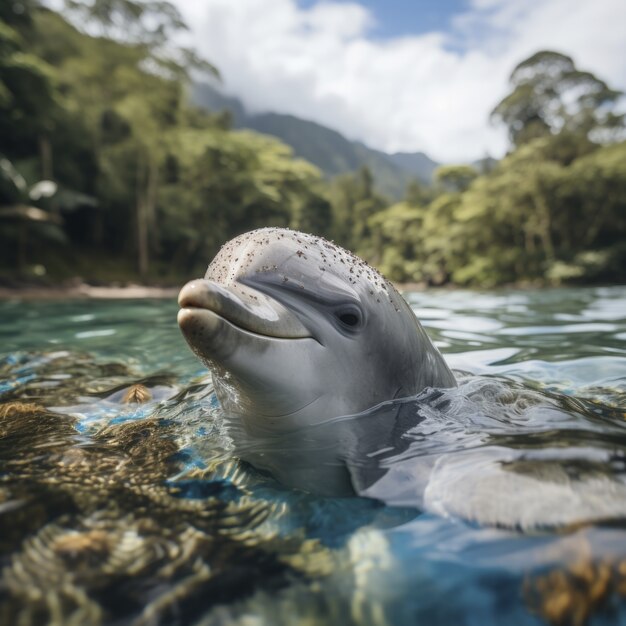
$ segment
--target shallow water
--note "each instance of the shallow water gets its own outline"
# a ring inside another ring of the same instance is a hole
[[[22,624],[293,624],[299,619],[312,624],[524,624],[559,623],[626,624],[626,288],[526,291],[405,293],[406,298],[461,380],[458,390],[422,396],[406,403],[414,419],[393,451],[353,460],[355,466],[377,475],[369,494],[388,503],[366,498],[323,498],[285,488],[237,461],[208,376],[186,346],[175,324],[176,303],[161,301],[0,302],[0,623]],[[142,384],[151,393],[147,403],[123,402],[132,384]],[[408,475],[419,489],[399,490],[397,484]]]

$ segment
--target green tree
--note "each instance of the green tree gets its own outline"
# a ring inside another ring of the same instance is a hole
[[[157,208],[162,226],[162,238],[165,255],[190,271],[204,266],[226,240],[247,230],[269,225],[298,227],[315,226],[322,230],[328,226],[329,205],[318,189],[321,179],[319,170],[307,162],[293,158],[290,148],[272,138],[248,131],[226,131],[220,128],[190,129],[173,130],[167,137],[170,176],[160,188],[157,199]]]
[[[422,208],[415,206],[408,202],[401,202],[393,205],[372,215],[368,219],[368,226],[371,234],[365,248],[368,260],[378,267],[390,279],[401,282],[417,282],[424,279],[421,250],[421,229],[424,213]]]
[[[466,190],[474,179],[478,176],[478,172],[472,166],[466,165],[448,165],[437,168],[434,176],[436,185],[446,192],[462,192]]]
[[[79,119],[89,138],[95,161],[96,195],[112,201],[114,219],[127,225],[117,233],[136,252],[139,274],[145,278],[149,270],[151,257],[159,253],[159,239],[156,200],[159,183],[160,164],[166,153],[164,137],[168,130],[184,123],[186,86],[192,67],[214,72],[213,66],[199,64],[196,59],[179,50],[165,57],[163,50],[164,37],[184,27],[175,9],[166,3],[98,1],[89,4],[73,6],[108,31],[111,27],[131,41],[120,41],[106,37],[94,38],[77,31],[58,15],[50,12],[41,13],[37,19],[40,31],[52,34],[36,44],[40,55],[59,68],[59,82],[64,94],[64,105],[69,116]],[[125,182],[126,193],[119,197],[119,181]],[[130,204],[134,210],[129,214],[127,208]]]
[[[0,149],[12,158],[22,158],[28,155],[39,152],[42,166],[39,175],[45,178],[51,178],[51,171],[49,137],[58,114],[53,68],[43,60],[28,50],[26,41],[36,36],[33,27],[30,3],[21,3],[9,0],[0,11],[0,135],[2,143]]]
[[[552,283],[570,280],[595,281],[626,281],[626,141],[600,148],[574,161],[561,179],[557,190],[558,202],[554,205],[562,209],[555,215],[554,226],[558,236],[559,252],[557,261],[549,266],[545,275]]]
[[[132,0],[92,0],[68,3],[68,13],[62,14],[30,3],[28,15],[0,7],[0,16],[8,15],[14,22],[0,22],[0,129],[4,129],[1,146],[7,162],[19,170],[23,189],[0,178],[0,238],[11,244],[3,247],[0,261],[9,265],[15,257],[15,231],[20,222],[29,230],[27,239],[43,243],[43,230],[65,235],[70,244],[61,250],[48,242],[32,247],[33,262],[63,259],[69,272],[85,262],[100,276],[98,267],[116,258],[125,264],[133,258],[142,278],[200,270],[226,239],[246,230],[266,225],[291,226],[329,236],[331,208],[319,170],[294,156],[289,148],[278,141],[252,132],[231,131],[228,119],[193,108],[187,100],[189,82],[198,69],[216,75],[217,70],[190,51],[172,45],[170,36],[185,27],[175,9],[167,3]],[[27,193],[42,177],[42,171],[58,191],[52,198],[35,202]],[[363,180],[359,201],[371,195],[371,181]],[[92,206],[97,196],[99,211],[83,211]],[[35,80],[42,79],[41,88],[34,89]],[[48,143],[45,152],[41,147],[41,137]]]
[[[435,194],[432,186],[428,186],[416,179],[409,182],[405,191],[405,199],[408,204],[415,206],[424,206],[430,202],[434,197]]]
[[[101,36],[110,39],[118,39],[127,43],[163,44],[180,30],[188,29],[176,7],[167,1],[133,0],[65,0],[66,13],[78,23],[90,23],[99,26]]]
[[[29,186],[25,179],[10,160],[0,154],[0,238],[8,261],[14,261],[18,271],[23,273],[26,269],[29,252],[44,244],[67,244],[68,240],[63,227],[65,215],[81,208],[93,208],[98,205],[94,198],[67,188],[61,188],[51,180],[39,180]]]
[[[624,127],[624,116],[614,110],[621,93],[611,88],[602,80],[591,73],[577,69],[572,59],[564,54],[552,51],[540,51],[518,64],[510,76],[511,92],[494,109],[491,114],[492,121],[504,123],[507,127],[512,144],[518,146],[534,138],[565,131],[604,138],[619,137]]]
[[[371,233],[368,218],[388,206],[388,201],[375,191],[371,171],[366,167],[362,167],[357,172],[339,176],[334,181],[329,194],[332,207],[333,219],[333,237],[343,246],[361,253],[367,256],[368,241]]]
[[[458,240],[451,240],[451,249],[461,252],[449,264],[454,282],[489,285],[524,280],[559,282],[570,279],[590,280],[601,275],[616,280],[624,272],[619,270],[618,259],[624,260],[623,243],[626,233],[623,215],[626,211],[626,172],[622,164],[626,148],[626,142],[596,149],[564,163],[557,157],[563,154],[559,137],[545,137],[530,141],[505,158],[491,174],[476,179],[464,194],[452,217],[452,223],[462,225]]]

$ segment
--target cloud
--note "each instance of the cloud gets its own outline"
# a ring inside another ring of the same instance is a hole
[[[626,21],[626,4],[621,0],[474,0],[467,11],[454,17],[449,30],[383,40],[373,37],[374,16],[358,2],[321,2],[305,9],[294,0],[175,0],[191,26],[197,48],[223,72],[225,90],[241,98],[250,110],[290,113],[322,123],[368,145],[387,151],[424,151],[433,157],[446,162],[476,159],[488,152],[500,156],[506,148],[505,131],[489,126],[488,113],[507,92],[507,79],[514,65],[539,49],[554,49],[571,55],[580,68],[592,71],[618,89],[626,87],[626,48],[623,25]]]

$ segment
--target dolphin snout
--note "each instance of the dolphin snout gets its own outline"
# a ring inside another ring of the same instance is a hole
[[[247,285],[235,283],[226,286],[206,279],[196,279],[186,284],[179,293],[178,302],[181,309],[179,313],[179,324],[184,331],[183,323],[188,323],[189,319],[199,317],[201,312],[213,312],[213,316],[201,315],[203,320],[211,319],[211,324],[216,324],[216,318],[220,318],[241,329],[263,336],[279,338],[302,338],[311,336],[308,330],[293,312],[271,297]]]
[[[178,303],[181,308],[189,308],[189,307],[213,310],[217,312],[220,307],[220,299],[228,298],[228,291],[216,283],[203,279],[197,279],[191,281],[184,285],[179,294],[178,299]]]

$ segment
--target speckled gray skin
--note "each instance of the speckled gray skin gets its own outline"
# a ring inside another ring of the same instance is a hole
[[[282,482],[329,493],[344,492],[348,487],[318,488],[320,482],[345,482],[328,455],[321,455],[327,468],[303,468],[299,473],[290,461],[276,460],[279,455],[246,452],[246,441],[278,437],[346,415],[355,414],[387,400],[411,396],[428,387],[455,387],[455,378],[402,297],[386,279],[358,257],[322,238],[285,229],[267,228],[246,233],[225,244],[207,270],[205,278],[190,282],[180,291],[178,323],[190,347],[211,370],[218,397],[227,415],[240,421],[241,457],[273,472]]]

